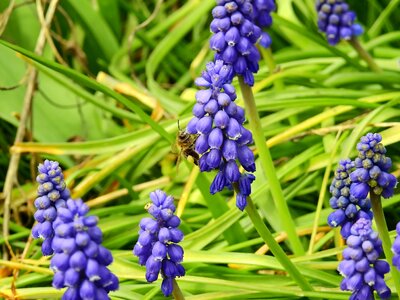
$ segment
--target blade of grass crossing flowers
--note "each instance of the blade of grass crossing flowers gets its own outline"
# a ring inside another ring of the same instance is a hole
[[[332,148],[328,164],[325,170],[322,182],[316,209],[314,223],[309,245],[308,254],[312,254],[314,250],[314,246],[316,241],[316,237],[320,216],[326,192],[326,188],[328,184],[329,178],[332,168],[332,163],[336,155],[338,148],[342,143],[338,142],[344,139],[339,137],[341,137],[341,132],[338,132]]]
[[[255,143],[258,150],[259,156],[264,173],[269,183],[272,196],[275,202],[282,225],[282,227],[288,235],[288,239],[293,251],[297,255],[304,255],[304,250],[299,238],[296,233],[296,228],[295,224],[283,195],[282,189],[276,174],[276,172],[269,149],[266,144],[259,117],[256,107],[253,94],[251,89],[244,81],[242,77],[239,77],[239,81],[245,105],[246,111]]]
[[[136,122],[141,121],[136,115],[107,103],[76,85],[71,82],[67,78],[56,73],[52,72],[41,64],[35,61],[27,60],[27,62],[32,64],[37,69],[42,73],[54,80],[73,92],[80,97],[86,101],[91,103],[104,110],[109,112],[117,117],[124,118],[131,120]]]

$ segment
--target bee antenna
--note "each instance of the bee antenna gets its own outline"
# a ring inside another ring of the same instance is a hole
[[[177,122],[179,131],[181,131],[179,120],[178,118]]]

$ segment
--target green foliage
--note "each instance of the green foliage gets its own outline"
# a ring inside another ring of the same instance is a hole
[[[149,192],[159,188],[175,196],[179,207],[187,199],[182,215],[187,276],[177,279],[187,299],[298,299],[302,297],[332,299],[348,299],[349,294],[338,289],[341,278],[336,271],[342,246],[335,238],[336,232],[326,227],[326,218],[329,212],[329,193],[325,192],[321,213],[316,213],[319,193],[330,185],[323,178],[326,167],[335,168],[339,159],[355,155],[354,146],[359,137],[367,131],[380,132],[394,163],[394,174],[399,175],[400,147],[400,75],[399,71],[400,21],[398,17],[399,1],[377,0],[349,1],[366,30],[361,41],[384,72],[378,75],[369,71],[367,66],[346,42],[331,48],[317,31],[313,0],[279,0],[273,26],[269,31],[273,39],[272,50],[277,68],[269,71],[267,61],[262,61],[253,90],[263,129],[285,197],[304,248],[313,250],[303,256],[290,256],[302,275],[310,281],[316,291],[302,292],[272,255],[265,253],[265,247],[247,216],[235,207],[233,193],[210,196],[208,188],[214,174],[196,174],[194,165],[183,162],[176,168],[178,152],[173,145],[178,126],[184,127],[190,118],[195,91],[193,82],[212,55],[208,48],[210,12],[215,0],[180,0],[61,1],[50,29],[55,48],[47,43],[41,56],[35,54],[34,49],[41,28],[34,2],[18,0],[9,16],[6,9],[12,1],[2,1],[0,24],[5,21],[0,41],[0,162],[2,187],[9,159],[8,150],[24,154],[19,169],[18,183],[13,191],[12,206],[14,210],[8,241],[17,256],[9,261],[0,261],[5,268],[0,275],[0,295],[11,297],[15,285],[19,299],[59,298],[62,292],[51,288],[51,272],[48,268],[49,260],[41,257],[39,243],[28,240],[33,221],[33,202],[36,186],[30,166],[47,157],[62,161],[69,187],[75,197],[81,197],[92,207],[91,214],[99,216],[105,244],[112,251],[116,261],[110,267],[121,280],[121,289],[110,294],[112,299],[163,299],[158,283],[145,283],[144,268],[139,266],[131,250],[137,238],[138,222],[144,215]],[[285,239],[282,225],[258,158],[252,197],[264,221],[289,255],[293,253]],[[26,71],[32,67],[38,70],[38,82],[32,105],[32,115],[25,142],[12,145],[26,90]],[[400,195],[383,203],[389,227],[392,231],[398,218]],[[314,224],[318,225],[315,244],[309,245]],[[6,270],[21,269],[15,280]],[[343,142],[333,154],[336,138]],[[56,50],[63,61],[57,61]],[[2,235],[0,245],[6,245]],[[387,283],[394,289],[393,280]]]

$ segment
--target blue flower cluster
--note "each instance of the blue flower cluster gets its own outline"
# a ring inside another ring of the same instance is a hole
[[[272,21],[271,12],[275,11],[276,7],[275,0],[253,0],[253,19],[254,23],[260,27],[269,27],[272,25]],[[259,42],[262,47],[267,48],[272,44],[272,40],[268,33],[262,31],[261,36]]]
[[[355,221],[362,218],[372,219],[373,213],[372,215],[370,199],[366,198],[360,199],[356,198],[350,194],[350,187],[351,183],[350,174],[354,168],[354,163],[350,159],[340,160],[339,165],[336,170],[334,179],[330,187],[330,191],[332,195],[330,201],[330,205],[334,210],[328,217],[328,224],[332,227],[341,226],[341,235],[346,239],[350,234],[350,230]]]
[[[210,25],[210,29],[214,34],[210,40],[210,46],[216,53],[215,60],[223,60],[224,64],[232,65],[233,71],[230,75],[230,80],[236,75],[243,76],[245,83],[251,86],[254,84],[254,77],[253,73],[257,72],[259,68],[260,55],[258,50],[255,45],[261,37],[262,30],[254,22],[254,8],[251,0],[238,0],[234,1],[224,0],[217,0],[217,6],[212,10],[213,20]],[[265,14],[260,5],[260,9],[258,15],[257,20],[265,21]]]
[[[237,195],[237,207],[242,210],[246,207],[246,198],[251,192],[251,184],[255,177],[249,174],[240,175],[238,163],[248,172],[255,172],[254,154],[249,148],[249,144],[252,143],[252,133],[242,126],[245,120],[244,109],[234,103],[236,96],[235,88],[229,83],[229,77],[232,72],[232,66],[224,64],[223,60],[217,60],[215,63],[211,62],[207,64],[206,71],[203,72],[201,77],[196,79],[196,84],[200,87],[204,87],[207,89],[199,90],[196,94],[197,103],[193,106],[193,117],[187,126],[187,132],[191,134],[199,134],[196,141],[195,150],[201,156],[199,160],[199,166],[201,171],[219,170],[210,187],[210,192],[213,194],[222,190],[226,187],[231,188],[233,183],[239,183],[240,191]]]
[[[32,229],[32,236],[35,238],[41,238],[44,240],[42,246],[42,252],[45,256],[53,254],[52,243],[54,235],[54,226],[53,224],[57,216],[57,209],[60,207],[65,207],[66,203],[70,196],[70,192],[66,186],[62,172],[58,162],[54,161],[45,160],[43,164],[39,164],[38,169],[39,173],[36,179],[39,184],[40,184],[37,191],[38,197],[34,202],[34,204],[37,209],[34,215],[35,220],[38,222]]]
[[[88,206],[81,200],[74,200],[70,199],[66,201],[66,207],[59,207],[57,219],[54,222],[55,234],[52,245],[56,255],[52,256],[50,267],[55,273],[53,280],[53,286],[58,289],[68,287],[62,298],[64,300],[105,300],[109,299],[108,292],[118,289],[118,279],[107,267],[113,260],[111,252],[101,245],[102,239],[102,233],[97,225],[98,219],[94,216],[86,216],[89,210]]]
[[[335,45],[341,40],[339,39],[349,40],[353,37],[361,35],[363,32],[363,28],[359,24],[355,24],[356,15],[354,11],[349,10],[349,5],[343,0],[318,0],[316,6],[318,14],[318,27],[320,31],[325,33],[328,41],[330,45]]]
[[[140,225],[139,238],[133,249],[133,253],[139,257],[139,263],[146,266],[146,281],[151,282],[156,281],[160,272],[163,279],[161,289],[165,296],[169,296],[173,290],[173,281],[175,277],[185,276],[185,270],[181,263],[183,259],[183,249],[178,244],[183,238],[183,234],[178,228],[181,221],[174,213],[176,209],[174,203],[173,198],[160,190],[156,190],[149,195],[152,201],[147,207],[147,211],[155,218],[145,218],[141,220]]]
[[[341,290],[348,290],[353,292],[350,300],[362,299],[365,300],[374,300],[374,289],[381,299],[389,299],[391,295],[391,291],[384,281],[384,275],[389,272],[390,268],[389,264],[385,261],[378,259],[382,252],[382,243],[377,234],[371,227],[371,220],[360,218],[356,222],[351,228],[351,234],[346,241],[348,247],[343,251],[343,256],[344,260],[339,264],[338,269],[341,274],[344,278],[341,284]]]
[[[396,233],[397,233],[396,237],[392,246],[392,250],[394,254],[393,259],[393,266],[395,266],[399,271],[400,269],[400,222],[398,222],[396,228]]]
[[[368,197],[367,196],[371,189],[376,195],[381,195],[385,198],[393,197],[394,189],[397,183],[397,180],[395,176],[389,173],[392,163],[391,159],[385,156],[386,150],[381,142],[382,138],[378,133],[368,133],[366,136],[362,137],[360,143],[357,144],[358,156],[355,160],[355,170],[350,175],[352,183],[350,189],[351,195],[359,199]]]

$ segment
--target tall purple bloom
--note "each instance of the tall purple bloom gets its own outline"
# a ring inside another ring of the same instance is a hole
[[[366,300],[374,300],[373,292],[376,291],[381,299],[389,299],[391,295],[391,291],[384,281],[384,274],[388,273],[390,269],[389,264],[385,261],[378,259],[382,252],[382,243],[377,234],[371,227],[371,220],[360,218],[351,228],[351,234],[346,241],[348,247],[343,251],[343,261],[339,264],[338,269],[341,274],[344,278],[341,284],[341,289],[352,291],[351,300],[361,299]]]
[[[38,169],[39,173],[36,179],[39,184],[40,184],[37,190],[38,198],[33,202],[37,210],[34,215],[35,220],[38,222],[32,229],[32,236],[35,238],[41,238],[44,240],[42,246],[42,252],[45,256],[53,254],[52,243],[54,235],[53,223],[57,215],[57,209],[60,207],[66,207],[66,201],[70,198],[70,193],[66,186],[62,172],[58,162],[54,161],[45,160],[43,164],[39,164]]]
[[[254,23],[254,6],[250,0],[238,0],[234,1],[224,0],[217,0],[217,6],[213,9],[212,14],[214,18],[210,25],[210,29],[214,34],[210,40],[210,48],[216,51],[215,60],[221,60],[225,63],[233,66],[233,71],[230,75],[230,80],[236,75],[243,76],[245,83],[251,86],[254,84],[254,77],[253,73],[257,72],[259,68],[260,55],[258,50],[255,45],[260,38],[262,32],[259,26]]]
[[[350,187],[352,182],[350,178],[350,174],[354,169],[354,163],[349,158],[344,160],[341,160],[335,172],[335,176],[330,187],[330,191],[332,195],[330,202],[330,206],[336,210],[328,216],[328,224],[332,227],[341,226],[341,234],[345,240],[350,234],[350,227],[360,218],[372,219],[373,215],[371,209],[371,204],[369,199],[367,198],[360,199],[356,198],[350,194]]]
[[[397,180],[395,176],[389,173],[392,163],[391,159],[385,156],[386,150],[381,142],[382,138],[378,133],[368,133],[367,135],[362,137],[359,143],[357,144],[358,156],[355,160],[355,170],[350,175],[352,183],[350,189],[350,194],[356,198],[366,198],[371,189],[376,195],[381,195],[385,198],[393,197],[394,189],[397,183]]]
[[[235,88],[230,84],[229,77],[232,71],[232,66],[226,65],[221,60],[217,60],[215,63],[209,62],[201,77],[196,79],[196,84],[200,87],[207,88],[197,92],[196,97],[197,102],[193,108],[193,114],[194,116],[187,126],[187,132],[191,134],[199,134],[195,146],[195,151],[201,156],[199,160],[199,166],[201,171],[219,170],[209,190],[212,194],[221,191],[226,187],[231,188],[233,183],[238,183],[241,192],[237,194],[237,205],[239,209],[243,210],[247,204],[246,199],[251,192],[251,184],[255,177],[251,174],[246,174],[242,175],[239,170],[239,163],[247,172],[255,172],[255,167],[254,156],[252,152],[249,148],[249,144],[252,143],[252,133],[242,126],[245,120],[244,109],[234,103],[236,96]]]
[[[58,216],[54,223],[55,235],[53,242],[53,248],[56,254],[52,257],[50,267],[55,273],[53,280],[53,286],[58,289],[68,287],[62,298],[64,300],[105,300],[109,299],[108,292],[118,289],[118,279],[107,267],[113,260],[111,252],[101,245],[102,239],[102,233],[97,224],[98,218],[94,216],[86,216],[89,210],[88,206],[80,199],[76,200],[69,199],[66,203],[66,207],[60,207],[58,210]]]
[[[358,24],[355,24],[356,14],[349,9],[349,5],[343,0],[318,0],[316,6],[318,14],[318,27],[320,31],[325,33],[328,41],[330,45],[335,45],[341,40],[339,39],[350,40],[352,37],[361,35],[363,31],[362,27]]]
[[[400,222],[398,222],[396,228],[396,233],[397,233],[396,237],[392,246],[392,250],[394,254],[393,259],[393,264],[400,272]]]
[[[178,216],[174,215],[175,210],[176,210],[172,196],[167,196],[166,193],[160,190],[156,190],[149,195],[152,201],[147,207],[148,211],[154,218],[143,218],[140,223],[139,238],[133,249],[133,253],[139,257],[139,263],[146,266],[146,281],[153,282],[157,280],[160,272],[163,279],[161,289],[165,296],[169,296],[173,290],[173,281],[176,276],[180,277],[185,275],[185,269],[181,264],[184,253],[182,247],[177,244],[183,239],[183,234],[178,228],[181,222]]]

